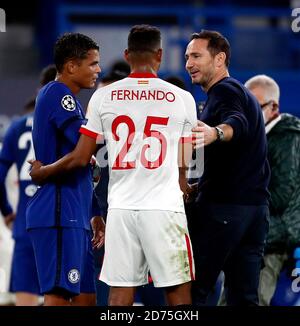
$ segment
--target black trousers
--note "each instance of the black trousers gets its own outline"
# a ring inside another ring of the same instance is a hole
[[[196,279],[192,285],[193,304],[198,305],[204,305],[208,295],[213,288],[220,272],[223,270],[225,275],[225,292],[227,305],[258,305],[258,294],[257,292],[264,248],[269,225],[268,221],[269,211],[267,205],[253,206],[222,204],[211,203],[203,201],[196,204],[190,204],[186,209],[190,234],[193,247],[196,273]]]

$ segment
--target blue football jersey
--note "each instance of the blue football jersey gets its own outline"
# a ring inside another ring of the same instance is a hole
[[[0,179],[1,187],[4,187],[4,182],[8,171],[12,164],[16,163],[18,173],[19,187],[19,199],[17,209],[17,214],[13,229],[13,234],[14,238],[21,237],[26,233],[26,219],[25,221],[26,206],[29,199],[33,196],[36,191],[37,187],[32,183],[30,175],[29,176],[30,165],[27,161],[28,159],[32,159],[34,156],[32,145],[32,137],[31,132],[33,119],[33,115],[29,114],[14,121],[6,132],[3,142],[3,146],[0,155]],[[1,196],[6,198],[6,192],[1,190]],[[3,197],[1,202],[7,200]]]
[[[71,91],[65,84],[53,80],[39,91],[36,102],[32,133],[35,157],[44,164],[50,164],[72,151],[75,147],[79,138],[79,130],[81,125],[85,123],[85,118],[80,104]],[[90,229],[90,218],[92,214],[92,197],[93,189],[91,167],[87,167],[78,169],[58,178],[39,187],[37,191],[28,204],[26,213],[27,229],[34,228],[59,226],[66,227],[73,227]]]

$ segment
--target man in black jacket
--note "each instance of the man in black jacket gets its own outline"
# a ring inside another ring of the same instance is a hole
[[[197,215],[190,219],[189,224],[191,239],[193,244],[196,272],[196,281],[193,285],[193,304],[204,304],[209,292],[213,287],[221,270],[225,272],[225,292],[227,305],[258,305],[257,291],[265,241],[268,228],[268,195],[269,169],[267,158],[266,138],[263,119],[260,107],[257,101],[241,83],[229,76],[228,69],[230,58],[230,44],[220,33],[212,31],[203,31],[193,34],[186,50],[186,68],[190,75],[194,84],[200,85],[208,97],[198,123],[198,127],[193,130],[198,133],[198,143],[204,144],[204,172],[198,184],[198,204]]]
[[[269,188],[271,194],[270,207],[270,228],[268,236],[264,259],[265,266],[261,273],[259,291],[260,305],[269,305],[276,288],[276,284],[280,273],[285,263],[295,247],[299,244],[300,238],[300,143],[300,120],[296,117],[289,114],[279,114],[279,102],[280,92],[278,84],[271,78],[265,75],[257,75],[248,80],[245,85],[253,94],[257,99],[262,109],[265,123],[268,143],[268,157],[271,169],[271,178]]]

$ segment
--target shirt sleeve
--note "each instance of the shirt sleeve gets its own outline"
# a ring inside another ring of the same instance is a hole
[[[64,130],[64,134],[67,139],[68,139],[75,147],[79,139],[80,135],[79,131],[84,121],[82,120],[78,120],[78,119],[74,121],[72,120]]]
[[[100,115],[102,103],[103,93],[102,95],[101,89],[98,89],[92,96],[89,102],[87,110],[87,114],[86,117],[88,121],[86,125],[83,124],[80,129],[81,133],[93,138],[97,139],[99,136],[103,138],[103,132],[104,132],[102,123]]]
[[[233,136],[232,140],[235,140],[239,138],[248,134],[248,122],[244,110],[244,105],[242,97],[238,90],[230,88],[226,85],[217,85],[214,89],[214,94],[217,101],[216,109],[217,108],[216,114],[221,124],[226,124],[230,125],[233,129]]]
[[[64,84],[60,83],[56,83],[50,87],[44,100],[48,102],[47,105],[50,106],[51,111],[50,118],[51,122],[54,123],[57,128],[61,130],[65,130],[69,125],[73,121],[83,121],[84,119],[81,109],[73,95],[69,89]]]

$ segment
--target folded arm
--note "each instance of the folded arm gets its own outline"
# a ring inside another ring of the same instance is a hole
[[[87,166],[89,164],[90,160],[96,149],[96,140],[85,135],[81,135],[77,144],[74,150],[57,161],[49,165],[43,166],[42,162],[38,161],[28,161],[32,165],[32,169],[30,173],[33,181],[38,184],[42,184],[51,178],[51,177],[61,175],[74,169]]]

